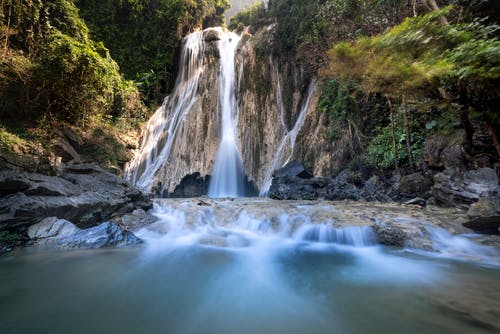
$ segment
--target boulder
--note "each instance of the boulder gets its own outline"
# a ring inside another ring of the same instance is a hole
[[[500,187],[497,187],[493,190],[482,194],[477,202],[472,204],[467,213],[469,221],[463,224],[464,226],[472,229],[480,233],[499,234],[500,230]]]
[[[422,154],[424,160],[430,168],[438,169],[455,166],[465,167],[466,158],[463,147],[463,144],[465,140],[465,131],[461,130],[449,136],[445,136],[435,135],[430,137],[426,140]]]
[[[360,199],[360,191],[354,184],[347,182],[347,175],[342,173],[334,179],[332,181],[328,186],[323,197],[328,200],[356,200]]]
[[[145,211],[141,209],[137,209],[130,213],[117,218],[115,221],[126,230],[133,231],[156,222],[158,218]]]
[[[66,220],[55,217],[49,217],[44,219],[39,223],[32,225],[28,228],[28,236],[32,239],[40,239],[58,237],[64,237],[75,233],[81,230],[77,226]]]
[[[374,175],[367,180],[364,184],[361,190],[361,196],[363,200],[370,201],[389,202],[393,200],[388,193],[387,187],[383,181],[378,177]]]
[[[455,167],[450,167],[439,173],[434,176],[434,185],[432,189],[432,193],[437,204],[453,207],[468,209],[471,204],[477,202],[482,194],[494,190],[498,185],[498,179],[495,171],[490,168],[482,168],[475,170],[465,171]]]
[[[86,248],[99,248],[111,246],[119,247],[142,243],[142,240],[136,237],[132,232],[126,231],[122,231],[118,225],[110,222],[105,222],[97,226],[76,232],[76,233],[54,240],[56,247],[65,249]]]
[[[138,208],[147,209],[153,207],[150,199],[138,190],[130,186],[122,179],[94,165],[84,164],[65,167],[60,177],[47,176],[39,174],[19,173],[15,180],[19,180],[16,194],[12,182],[8,181],[4,182],[4,189],[9,189],[10,194],[4,197],[0,203],[0,229],[7,227],[28,226],[39,222],[47,217],[56,217],[71,221],[81,228],[89,227],[106,220],[115,215],[124,214]],[[14,170],[0,174],[0,181],[13,179],[12,174]]]
[[[431,194],[430,192],[434,182],[432,177],[425,175],[420,172],[402,176],[397,186],[397,190],[400,196],[407,198],[420,197],[428,198]]]
[[[408,240],[410,240],[410,236],[403,229],[396,226],[392,226],[387,224],[383,224],[379,225],[375,224],[371,226],[375,232],[375,233],[380,244],[388,246],[403,247],[407,246]]]
[[[57,155],[61,157],[63,162],[70,162],[68,161],[76,162],[80,162],[81,160],[80,156],[67,140],[63,137],[57,137],[51,141],[51,145]]]
[[[286,165],[281,168],[274,171],[273,174],[273,178],[288,177],[296,177],[306,179],[311,178],[314,176],[313,175],[305,170],[305,168],[302,163],[299,162],[295,160],[289,161]]]
[[[285,200],[300,200],[298,199],[311,200],[317,199],[324,196],[325,188],[329,183],[326,178],[320,178],[304,179],[297,177],[291,177],[283,177],[273,178],[271,186],[269,190],[269,197],[274,199]]]

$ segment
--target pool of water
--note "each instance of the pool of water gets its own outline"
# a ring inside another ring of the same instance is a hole
[[[49,252],[30,248],[0,255],[0,333],[7,333],[287,333],[490,333],[500,330],[500,269],[377,246],[356,246],[298,240],[272,235],[251,239],[242,247],[222,247],[189,242],[175,242],[159,238],[149,240],[143,245],[131,248],[57,252]]]

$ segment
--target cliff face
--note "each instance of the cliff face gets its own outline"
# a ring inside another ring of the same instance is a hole
[[[316,112],[317,96],[315,78],[307,78],[299,66],[289,62],[280,62],[272,57],[271,27],[267,27],[253,34],[243,32],[235,54],[235,83],[234,92],[237,102],[237,128],[235,132],[246,176],[263,195],[269,188],[273,171],[292,159],[302,160],[317,175],[329,174],[332,167],[328,153],[329,145],[324,139],[325,127],[322,115]],[[141,149],[135,160],[130,163],[127,169],[128,178],[142,189],[150,192],[159,191],[174,192],[184,177],[198,173],[202,178],[211,174],[221,135],[221,111],[219,95],[220,66],[221,38],[240,38],[220,28],[211,28],[186,37],[181,62],[181,70],[176,87],[166,103],[152,117],[145,132]]]

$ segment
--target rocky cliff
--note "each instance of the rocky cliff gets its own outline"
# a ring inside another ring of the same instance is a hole
[[[331,172],[331,166],[328,145],[323,138],[324,128],[322,116],[314,111],[318,100],[315,78],[306,75],[300,67],[290,62],[279,61],[272,56],[272,26],[252,33],[243,31],[235,54],[235,93],[237,101],[237,140],[247,179],[262,193],[266,192],[270,185],[273,171],[293,159],[302,160],[317,176]],[[144,133],[141,148],[135,160],[130,163],[127,170],[128,178],[139,187],[149,192],[166,193],[178,193],[181,182],[197,173],[199,181],[205,182],[211,173],[221,134],[221,116],[219,95],[220,65],[221,39],[240,37],[221,28],[211,28],[201,32],[197,32],[185,38],[181,62],[181,71],[174,91],[150,121]],[[196,187],[201,190],[207,187]]]

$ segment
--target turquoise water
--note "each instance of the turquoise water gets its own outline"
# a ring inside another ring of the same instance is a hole
[[[308,242],[269,237],[254,240],[244,247],[222,247],[188,243],[150,242],[135,248],[56,252],[44,252],[31,248],[0,255],[0,333],[266,333],[491,333],[500,330],[499,313],[500,269],[491,268],[376,246],[362,247]]]

